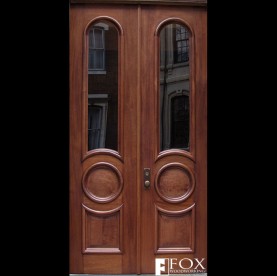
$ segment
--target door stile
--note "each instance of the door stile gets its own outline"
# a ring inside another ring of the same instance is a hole
[[[141,40],[142,36],[141,29],[141,5],[138,5],[137,12],[137,20],[138,24],[137,35],[137,46],[138,44],[137,53],[138,57],[137,70],[137,123],[137,263],[136,270],[137,274],[141,274],[141,196],[142,176],[142,170],[143,170],[141,162],[141,128],[142,130],[141,123],[141,50],[140,52],[141,46]]]
[[[124,65],[123,78],[123,117],[124,133],[123,137],[124,153],[124,191],[123,195],[124,209],[124,224],[123,228],[124,238],[124,247],[122,267],[122,273],[127,274],[136,273],[137,269],[137,233],[138,229],[136,216],[138,212],[138,205],[136,202],[138,195],[137,187],[138,183],[138,173],[137,169],[138,165],[138,151],[137,146],[138,142],[137,131],[138,126],[137,121],[139,120],[138,115],[137,90],[139,85],[138,80],[138,70],[137,65],[139,62],[139,51],[137,43],[137,35],[138,23],[136,19],[137,15],[137,7],[132,5],[124,8],[121,19],[123,26],[123,30],[125,34],[124,39],[124,51],[122,52]],[[128,22],[132,22],[132,24],[128,24]]]
[[[78,28],[78,16],[76,13],[75,9],[70,9],[70,16],[71,21],[70,28],[70,100],[70,204],[71,202],[70,214],[70,273],[78,273],[83,272],[82,242],[81,216],[82,212],[81,208],[82,196],[82,192],[78,185],[76,185],[80,180],[82,176],[81,156],[82,148],[79,133],[81,133],[81,123],[82,117],[80,112],[82,104],[81,98],[78,91],[81,91],[82,87],[82,82],[81,75],[75,73],[75,70],[80,73],[82,69],[82,48],[77,45],[81,42],[72,35]]]
[[[196,114],[196,134],[196,174],[195,172],[196,178],[195,201],[197,202],[196,215],[197,220],[196,231],[196,248],[198,249],[196,258],[202,256],[206,258],[207,254],[207,181],[207,27],[207,16],[206,12],[203,12],[198,15],[198,31],[195,35],[195,44],[198,47],[195,49],[197,57],[195,65],[195,75],[200,77],[195,84],[196,96],[195,112]]]
[[[154,269],[153,255],[154,251],[154,210],[153,205],[155,190],[154,185],[153,162],[155,143],[153,132],[155,128],[155,121],[153,115],[155,111],[155,81],[154,68],[155,64],[154,39],[154,34],[152,22],[153,17],[155,17],[155,7],[153,10],[153,14],[146,12],[150,9],[152,11],[152,6],[141,5],[141,31],[143,35],[143,39],[141,41],[141,88],[141,141],[141,162],[142,168],[150,168],[150,186],[148,189],[144,188],[143,180],[140,188],[141,194],[141,212],[143,215],[141,222],[141,235],[142,239],[141,246],[141,273],[153,273]]]

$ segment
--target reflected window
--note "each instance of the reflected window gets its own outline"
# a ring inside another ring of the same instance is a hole
[[[188,95],[184,95],[180,96],[172,97],[171,104],[171,143],[170,147],[173,148],[183,148],[187,149],[189,146],[189,99]]]
[[[110,21],[102,20],[91,26],[88,32],[88,107],[88,150],[103,148],[118,150],[118,32],[115,26]]]
[[[89,67],[89,71],[101,70],[105,70],[105,47],[104,28],[95,27],[90,30],[89,35],[89,63],[88,61]]]
[[[88,145],[89,149],[104,148],[105,146],[106,134],[107,112],[108,106],[107,95],[100,94],[97,98],[93,95],[89,95],[88,104]]]
[[[175,28],[175,32],[173,37],[174,41],[174,63],[176,63],[187,62],[189,59],[189,36],[188,32],[186,28],[180,25],[176,24]]]
[[[169,24],[164,26],[160,33],[160,149],[161,151],[169,149],[180,149],[189,151],[190,141],[189,139],[190,135],[190,79],[189,56],[189,33],[186,26],[178,24]]]

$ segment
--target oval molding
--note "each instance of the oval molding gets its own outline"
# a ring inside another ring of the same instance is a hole
[[[84,193],[92,200],[99,203],[106,203],[111,201],[118,197],[121,192],[123,188],[123,179],[121,174],[119,170],[113,165],[109,163],[103,162],[99,162],[89,167],[85,172],[82,179],[82,185]]]
[[[190,168],[180,163],[170,163],[165,165],[160,169],[156,175],[155,180],[155,188],[159,196],[164,200],[171,203],[178,203],[183,201],[187,199],[192,193],[194,189],[195,185],[195,179],[193,173]]]

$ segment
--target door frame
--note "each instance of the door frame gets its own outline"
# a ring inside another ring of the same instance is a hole
[[[82,4],[95,3],[100,4],[98,3],[105,4],[145,4],[154,5],[152,4],[159,5],[173,5],[192,6],[207,6],[207,0],[70,0],[71,5],[72,4]]]

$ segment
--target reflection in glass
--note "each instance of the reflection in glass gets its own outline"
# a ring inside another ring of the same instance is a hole
[[[107,148],[115,150],[118,150],[118,33],[116,28],[111,22],[104,20],[96,23],[91,26],[88,33],[88,117],[88,150],[100,148]]]
[[[188,30],[185,26],[178,24],[168,24],[160,31],[160,150],[162,151],[168,149],[181,149],[189,151],[190,106],[190,89],[189,80],[190,76],[189,61],[189,34]]]

